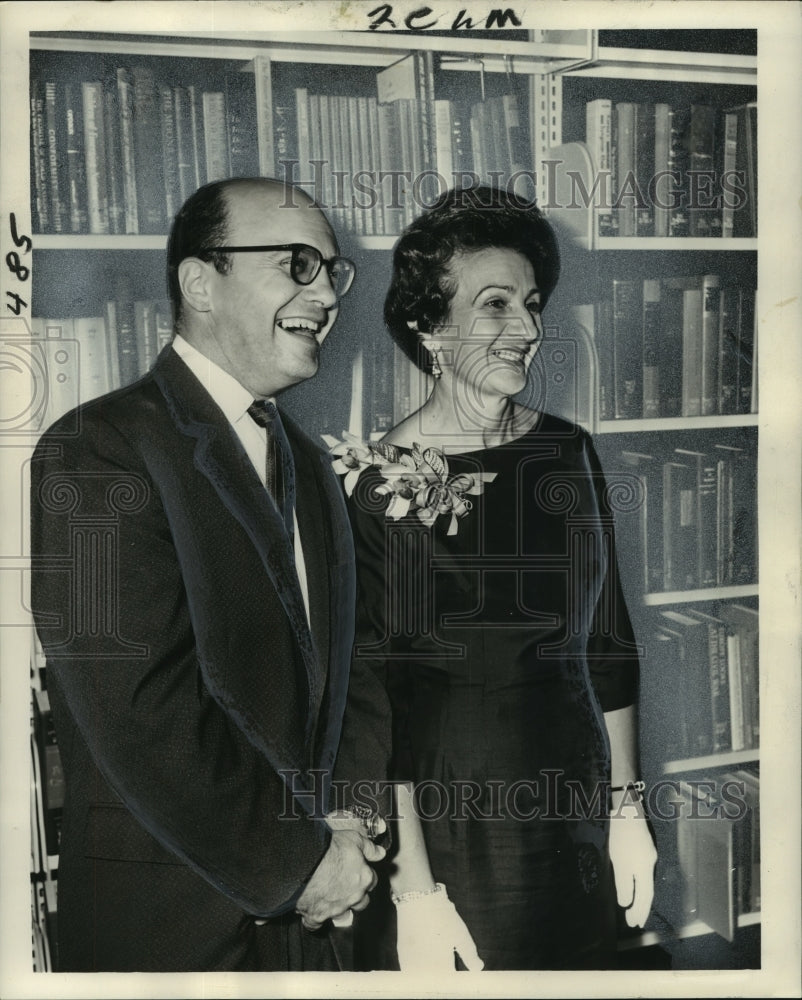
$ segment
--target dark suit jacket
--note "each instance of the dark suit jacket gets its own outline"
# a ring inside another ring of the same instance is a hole
[[[311,630],[291,562],[291,546],[275,510],[231,427],[204,389],[172,349],[167,347],[145,379],[88,404],[47,431],[32,462],[32,592],[36,626],[47,656],[47,679],[67,783],[58,878],[59,968],[66,970],[179,970],[326,967],[331,957],[325,935],[301,933],[293,906],[329,844],[322,814],[330,803],[330,780],[383,778],[387,752],[387,710],[382,691],[355,663],[344,729],[354,617],[354,574],[350,531],[337,479],[326,455],[286,420],[296,465],[298,518],[309,584]],[[333,775],[342,733],[343,765]]]

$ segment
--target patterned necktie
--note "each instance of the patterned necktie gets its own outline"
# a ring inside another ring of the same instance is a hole
[[[295,503],[295,488],[294,465],[292,454],[278,411],[274,403],[268,400],[255,400],[248,409],[248,413],[257,424],[266,430],[265,486],[283,517],[288,536],[293,539],[293,515]]]

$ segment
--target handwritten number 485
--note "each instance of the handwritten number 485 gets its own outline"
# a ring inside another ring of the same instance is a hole
[[[15,250],[7,253],[5,259],[8,269],[21,282],[26,282],[30,275],[30,269],[22,263],[19,253]],[[15,246],[22,249],[23,254],[30,253],[32,246],[32,240],[26,235],[18,233],[15,214],[11,212],[9,219],[10,233]],[[17,293],[9,290],[5,293],[12,301],[6,304],[8,309],[18,316],[23,308],[27,307],[27,302]]]

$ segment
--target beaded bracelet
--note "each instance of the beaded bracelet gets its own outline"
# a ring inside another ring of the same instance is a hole
[[[425,890],[412,890],[398,894],[393,894],[391,897],[392,903],[396,905],[443,892],[445,892],[445,885],[437,882],[433,888]]]

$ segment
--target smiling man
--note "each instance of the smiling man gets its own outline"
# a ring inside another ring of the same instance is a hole
[[[366,906],[384,850],[368,837],[383,825],[352,816],[328,816],[332,787],[347,788],[385,774],[388,730],[385,696],[357,662],[349,675],[354,611],[353,559],[347,516],[328,458],[274,405],[277,394],[317,373],[320,349],[354,276],[351,262],[337,255],[336,240],[324,215],[303,193],[267,179],[240,179],[206,185],[190,197],[175,219],[168,246],[168,279],[176,334],[144,379],[85,405],[72,415],[45,433],[32,462],[32,595],[37,628],[47,656],[47,678],[67,785],[59,866],[59,971],[337,970],[328,921]]]

